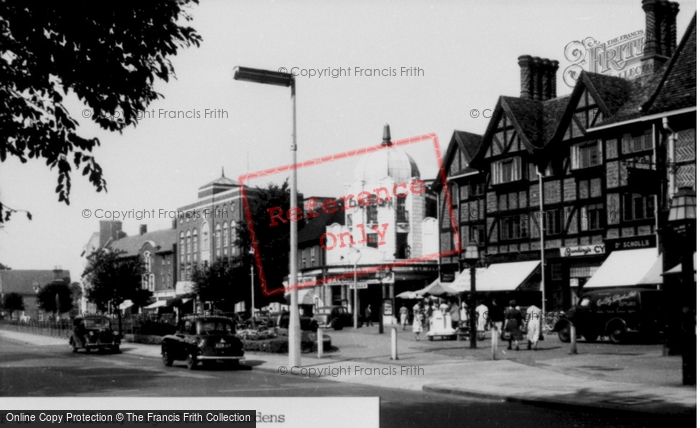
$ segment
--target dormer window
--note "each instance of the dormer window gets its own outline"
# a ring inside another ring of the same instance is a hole
[[[492,184],[501,184],[520,180],[522,178],[521,167],[521,160],[519,156],[510,158],[494,162],[491,165]]]
[[[597,166],[602,164],[602,140],[591,141],[573,145],[571,148],[571,161],[572,169],[582,169]]]

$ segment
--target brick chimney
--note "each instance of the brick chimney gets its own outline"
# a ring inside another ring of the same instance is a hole
[[[518,58],[518,63],[521,70],[521,89],[520,98],[539,100],[545,101],[556,97],[556,72],[558,68],[558,61],[523,55]]]
[[[644,53],[644,57],[642,58],[643,66],[651,72],[657,71],[673,54],[676,48],[676,36],[677,32],[676,19],[679,9],[679,4],[675,2],[669,2],[666,0],[642,0],[642,7],[646,15],[646,23]]]
[[[147,233],[147,226],[146,224],[142,224],[141,226],[140,224],[139,233],[141,235],[143,235]]]
[[[63,271],[61,267],[59,266],[55,266],[53,270],[54,276],[54,281],[62,281],[62,275]]]

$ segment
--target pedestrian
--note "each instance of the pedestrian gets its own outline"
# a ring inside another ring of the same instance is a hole
[[[452,323],[452,328],[455,329],[458,327],[460,316],[460,311],[458,306],[456,303],[452,302],[450,306],[450,315]]]
[[[414,317],[412,329],[415,337],[415,340],[418,341],[420,340],[419,336],[423,329],[423,309],[420,302],[414,306],[413,318]]]
[[[372,314],[371,305],[368,305],[365,310],[365,314],[366,322],[368,327],[373,325],[372,322],[371,316]]]
[[[482,301],[479,301],[479,305],[476,307],[477,325],[477,331],[482,332],[486,330],[486,325],[488,313],[488,307],[484,305]]]
[[[468,310],[467,303],[463,301],[461,306],[460,313],[460,322],[466,325],[466,324],[468,320]]]
[[[405,304],[403,304],[400,309],[400,322],[402,326],[402,330],[405,330],[405,328],[408,323],[408,318],[409,312]]]
[[[522,331],[522,327],[523,323],[522,314],[519,310],[515,308],[516,304],[515,300],[510,300],[509,305],[504,314],[505,320],[505,324],[504,331],[509,334],[508,341],[508,350],[512,349],[512,342],[515,341],[515,350],[519,351],[519,345],[518,341],[523,340]]]
[[[501,335],[504,318],[504,312],[498,304],[497,300],[493,298],[491,305],[488,312],[489,318],[492,324],[496,329],[499,335]]]
[[[527,328],[528,350],[532,349],[537,350],[537,344],[539,340],[541,328],[542,316],[542,310],[535,305],[531,305],[527,310]]]

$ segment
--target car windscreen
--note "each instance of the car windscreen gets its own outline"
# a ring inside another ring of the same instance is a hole
[[[84,319],[83,322],[85,328],[103,328],[111,326],[109,320],[105,319]]]
[[[331,312],[331,308],[318,308],[316,313],[319,314],[330,314]]]
[[[213,333],[232,333],[234,330],[231,322],[223,320],[204,320],[197,323],[198,330],[198,334]]]

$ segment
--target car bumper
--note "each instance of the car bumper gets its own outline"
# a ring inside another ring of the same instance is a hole
[[[198,355],[196,360],[225,360],[230,361],[232,360],[245,361],[245,358],[242,356],[206,356]]]

